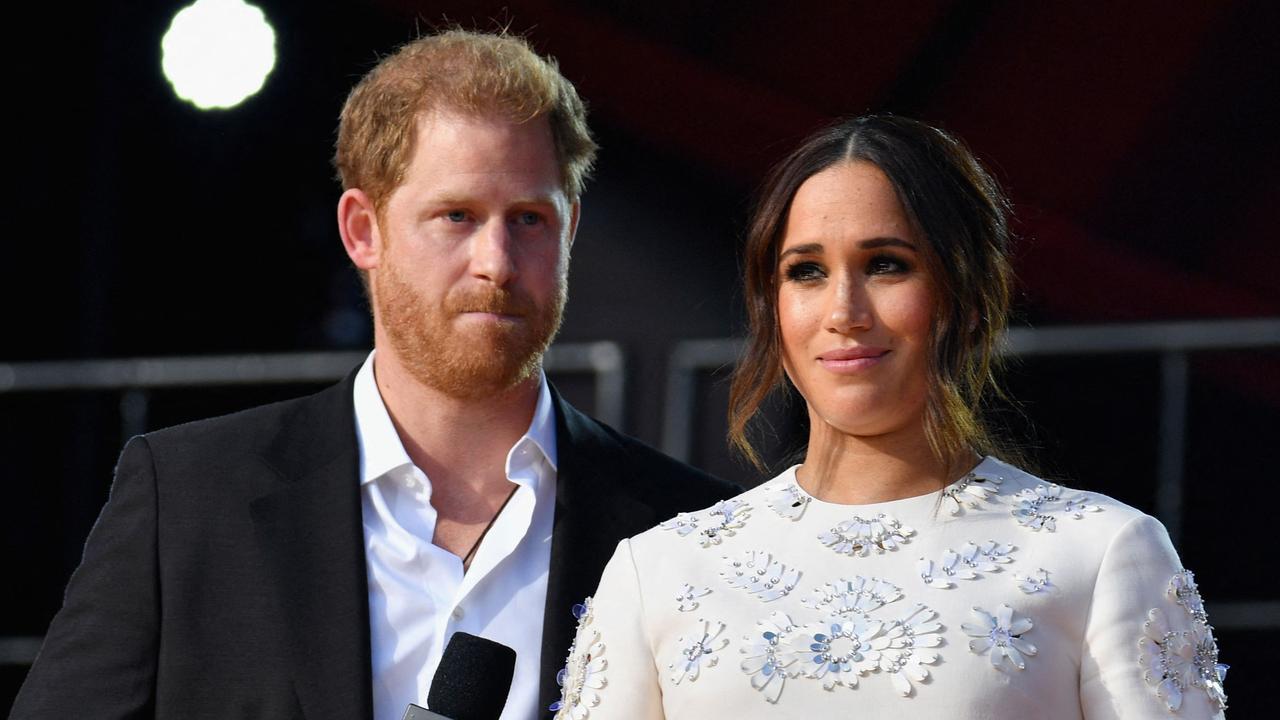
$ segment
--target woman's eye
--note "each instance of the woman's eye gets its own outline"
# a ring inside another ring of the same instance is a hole
[[[890,256],[877,256],[871,260],[868,266],[868,274],[894,274],[906,272],[909,268],[908,264],[902,260],[898,258]]]
[[[788,281],[803,281],[819,279],[824,276],[822,269],[817,263],[811,262],[797,262],[787,267],[785,271],[785,276]]]
[[[467,213],[462,210],[451,210],[446,213],[446,218],[451,222],[460,223],[465,221],[467,217]]]

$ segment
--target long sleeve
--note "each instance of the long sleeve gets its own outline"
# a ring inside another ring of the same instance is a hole
[[[147,441],[139,436],[128,443],[121,455],[110,497],[87,540],[82,561],[68,585],[62,608],[53,620],[42,647],[11,711],[14,718],[67,718],[89,711],[97,718],[149,717],[153,715],[158,645],[159,597],[157,582],[157,516],[155,470]]]
[[[556,718],[603,720],[618,718],[645,720],[663,717],[661,693],[652,645],[647,633],[641,588],[629,540],[622,540],[604,571],[596,594],[579,609],[579,625],[566,668],[561,677],[562,695]]]
[[[1111,541],[1100,566],[1084,634],[1080,682],[1081,702],[1085,717],[1094,720],[1121,718],[1219,718],[1223,713],[1214,699],[1216,648],[1191,576],[1183,569],[1161,523],[1142,514],[1125,524]],[[1199,675],[1192,658],[1207,664],[1208,675]]]

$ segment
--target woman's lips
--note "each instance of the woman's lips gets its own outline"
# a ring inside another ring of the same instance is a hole
[[[824,368],[830,371],[843,374],[859,372],[871,368],[880,362],[890,352],[887,348],[867,347],[850,348],[834,350],[822,353],[817,359]]]

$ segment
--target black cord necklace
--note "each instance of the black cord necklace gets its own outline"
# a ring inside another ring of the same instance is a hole
[[[481,543],[498,518],[519,488],[519,485],[515,485],[504,500],[501,505],[487,524],[473,545],[463,558],[464,573],[466,572],[473,557]]]

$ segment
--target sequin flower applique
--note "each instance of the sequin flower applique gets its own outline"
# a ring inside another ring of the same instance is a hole
[[[973,613],[978,622],[961,624],[962,631],[973,638],[968,644],[971,651],[980,655],[990,651],[990,660],[993,667],[1002,671],[1010,665],[1017,670],[1025,669],[1025,656],[1034,656],[1037,651],[1035,645],[1022,637],[1034,627],[1032,621],[1027,617],[1016,618],[1010,605],[1002,604],[993,615],[977,607],[973,607]]]
[[[843,521],[829,531],[821,533],[818,537],[819,541],[839,554],[847,554],[853,556],[866,557],[872,550],[878,554],[897,549],[900,545],[909,542],[908,538],[915,534],[915,530],[902,524],[894,517],[882,513],[869,520],[856,516],[848,520]]]
[[[1013,578],[1018,587],[1023,593],[1030,594],[1034,594],[1040,592],[1047,592],[1055,587],[1050,580],[1048,571],[1042,568],[1036,571],[1027,575],[1023,575],[1019,573],[1014,573]]]
[[[720,544],[723,537],[733,537],[737,530],[743,527],[750,511],[750,507],[744,500],[732,499],[718,502],[709,509],[694,513],[680,513],[675,518],[661,523],[660,527],[667,530],[675,530],[682,538],[696,532],[700,544],[703,548]]]
[[[824,687],[830,689],[837,684],[854,688],[858,678],[872,671],[888,674],[896,691],[904,697],[912,696],[915,683],[927,681],[931,674],[924,666],[936,663],[940,656],[930,649],[944,644],[936,612],[923,604],[917,604],[897,618],[886,621],[874,618],[868,614],[902,598],[901,589],[887,581],[859,576],[852,580],[842,580],[816,588],[802,604],[825,617],[830,628],[826,631],[806,625],[810,638],[788,639],[796,656],[803,660],[798,666],[808,678],[824,678]],[[820,653],[815,644],[824,646]],[[838,624],[840,632],[833,631]]]
[[[582,720],[589,716],[589,709],[599,705],[601,699],[598,691],[606,686],[604,674],[608,661],[603,657],[605,648],[598,631],[589,627],[593,619],[591,598],[587,598],[584,603],[573,606],[573,614],[578,620],[578,629],[565,666],[557,675],[557,682],[561,687],[561,699],[551,705],[550,709],[558,720]]]
[[[980,545],[971,542],[967,543],[958,551],[948,549],[936,564],[926,558],[921,558],[917,564],[918,573],[925,584],[940,589],[947,589],[955,587],[954,579],[974,580],[982,577],[982,573],[1000,572],[1002,565],[1012,562],[1011,554],[1015,548],[1012,544],[1000,544],[992,539]]]
[[[794,482],[789,482],[767,489],[766,504],[781,517],[794,521],[801,517],[810,500]]]
[[[696,586],[686,583],[682,584],[676,595],[676,599],[679,611],[684,612],[690,612],[697,609],[701,603],[697,599],[710,593],[711,589],[707,587]]]
[[[878,669],[883,651],[890,646],[892,639],[884,633],[886,623],[861,615],[853,615],[826,623],[812,623],[804,627],[796,636],[792,644],[795,653],[806,656],[807,662],[801,664],[806,677],[822,680],[824,690],[832,690],[837,685],[856,689],[859,678]]]
[[[937,663],[941,656],[930,649],[940,646],[943,641],[940,632],[943,626],[936,620],[937,612],[922,604],[918,604],[896,621],[885,634],[890,638],[890,645],[882,654],[879,666],[880,670],[890,675],[893,685],[902,697],[910,697],[914,691],[913,682],[927,682],[930,676],[929,670],[923,666]]]
[[[1057,484],[1041,484],[1032,489],[1023,489],[1014,498],[1015,503],[1012,514],[1019,524],[1034,531],[1045,529],[1051,532],[1056,531],[1056,521],[1059,516],[1069,516],[1079,520],[1087,513],[1101,511],[1102,507],[1088,503],[1087,495],[1068,490]]]
[[[794,568],[790,569],[777,560],[772,558],[770,553],[762,550],[748,550],[735,557],[723,557],[724,568],[719,574],[730,587],[743,589],[762,601],[767,602],[783,597],[794,589],[801,575],[800,571]]]
[[[774,612],[767,619],[759,620],[756,634],[743,637],[746,645],[739,650],[744,656],[740,664],[741,670],[749,676],[752,688],[762,693],[768,703],[777,703],[784,688],[788,675],[788,667],[798,660],[796,653],[788,653],[786,641],[797,629],[791,618],[784,613]]]
[[[966,508],[976,510],[981,508],[990,497],[998,492],[1002,479],[997,477],[983,477],[970,473],[958,481],[951,487],[943,491],[942,496],[943,505],[951,515],[960,515]]]
[[[1144,678],[1170,711],[1177,711],[1181,706],[1185,692],[1193,688],[1200,688],[1220,708],[1226,709],[1227,699],[1223,686],[1228,666],[1218,662],[1218,647],[1210,626],[1197,620],[1192,621],[1190,630],[1173,632],[1164,613],[1157,607],[1148,613],[1148,619],[1144,624],[1144,634],[1139,641],[1139,661],[1144,673]]]
[[[843,616],[853,612],[863,614],[869,613],[902,597],[901,589],[885,580],[855,576],[853,580],[842,579],[834,583],[827,583],[813,590],[810,597],[802,600],[801,604],[825,616]]]
[[[729,644],[729,638],[719,638],[725,628],[724,623],[704,620],[699,620],[703,630],[687,637],[679,637],[677,641],[680,656],[668,666],[671,671],[670,678],[673,683],[678,684],[685,680],[692,682],[697,680],[703,667],[711,668],[717,665],[719,658],[718,653]]]

